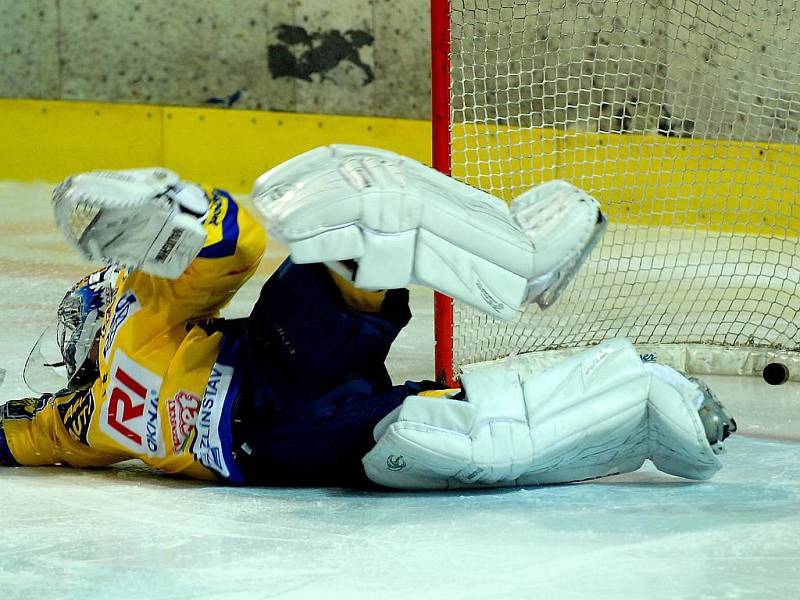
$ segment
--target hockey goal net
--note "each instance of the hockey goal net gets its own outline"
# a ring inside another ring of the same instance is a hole
[[[508,201],[531,186],[555,178],[567,179],[598,197],[611,223],[606,236],[557,304],[544,312],[531,306],[510,323],[497,321],[441,296],[436,299],[438,377],[451,380],[466,365],[530,352],[540,357],[591,345],[615,336],[628,336],[645,355],[694,372],[756,373],[770,361],[782,362],[798,375],[800,251],[800,145],[800,0],[432,0],[434,160],[436,168]]]

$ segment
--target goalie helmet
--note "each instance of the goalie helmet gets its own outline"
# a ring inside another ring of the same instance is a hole
[[[118,272],[116,268],[108,267],[83,278],[70,288],[59,304],[56,317],[37,339],[26,361],[23,373],[24,381],[33,392],[43,394],[66,388],[71,389],[80,389],[93,382],[99,373],[98,358],[94,350],[99,339],[105,313],[113,299]]]
[[[57,312],[56,336],[67,375],[67,387],[74,389],[90,384],[99,375],[98,358],[94,351],[102,328],[104,315],[113,298],[114,283],[117,272],[110,267],[93,273],[77,282],[66,294],[59,305]]]

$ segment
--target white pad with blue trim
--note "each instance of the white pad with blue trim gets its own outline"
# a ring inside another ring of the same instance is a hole
[[[648,458],[663,472],[692,479],[708,479],[722,466],[707,441],[697,409],[703,397],[699,387],[674,371],[668,375],[643,365],[630,343],[620,338],[584,351],[543,372],[521,379],[516,370],[500,368],[471,372],[462,378],[467,400],[412,396],[375,427],[376,446],[362,459],[367,476],[382,486],[405,489],[430,489],[530,485],[570,482],[634,471]]]
[[[264,216],[270,233],[288,245],[295,263],[356,261],[358,267],[349,274],[355,285],[367,289],[401,288],[413,282],[427,285],[502,319],[511,319],[524,301],[536,301],[544,306],[552,303],[605,230],[598,203],[586,193],[562,181],[549,182],[524,194],[509,208],[503,201],[442,174],[411,159],[383,150],[358,146],[336,145],[312,150],[279,165],[259,178],[252,191],[256,207]]]

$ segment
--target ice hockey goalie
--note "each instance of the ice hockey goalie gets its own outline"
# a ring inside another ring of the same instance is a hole
[[[541,373],[524,377],[510,368],[465,375],[461,389],[447,390],[432,382],[391,383],[384,365],[390,346],[410,318],[406,285],[417,282],[451,295],[497,318],[512,319],[523,303],[552,304],[602,236],[606,223],[596,199],[563,181],[548,182],[521,195],[510,205],[401,156],[372,148],[334,145],[305,153],[264,174],[254,185],[253,201],[271,235],[289,245],[291,257],[267,280],[249,318],[223,321],[218,314],[256,270],[265,248],[265,230],[229,193],[188,183],[166,168],[91,172],[70,176],[53,193],[54,218],[67,239],[88,259],[107,265],[70,288],[59,306],[55,331],[66,379],[51,394],[7,402],[0,410],[0,465],[102,466],[135,457],[167,473],[234,484],[299,485],[377,485],[410,489],[527,485],[575,481],[635,470],[648,459],[664,472],[694,479],[710,478],[721,466],[717,455],[736,424],[706,386],[664,366],[644,366],[628,341],[612,339]]]

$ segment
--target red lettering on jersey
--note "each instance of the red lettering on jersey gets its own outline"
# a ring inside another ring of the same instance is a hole
[[[124,371],[120,368],[117,368],[115,376],[121,383],[133,391],[136,395],[140,396],[143,400],[146,399],[147,392],[145,387],[140,384]]]
[[[136,405],[131,398],[122,388],[115,386],[111,395],[108,412],[108,424],[114,429],[138,445],[142,445],[142,437],[123,423],[127,421],[141,417],[144,413],[146,396],[146,389],[119,367],[115,373],[115,378],[142,399],[142,404]]]

